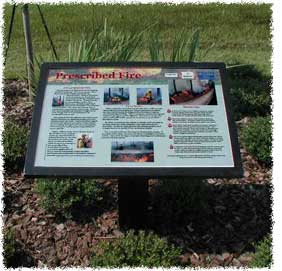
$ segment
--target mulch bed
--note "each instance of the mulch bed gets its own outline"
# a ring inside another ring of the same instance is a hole
[[[271,169],[257,162],[243,147],[241,153],[244,170],[244,177],[239,179],[205,179],[210,197],[207,202],[208,210],[193,210],[186,213],[179,212],[179,218],[162,209],[161,199],[157,198],[155,192],[161,184],[161,180],[150,180],[151,201],[149,209],[150,221],[148,228],[184,249],[181,258],[182,264],[190,264],[195,267],[237,266],[235,267],[247,266],[252,258],[253,247],[252,243],[257,241],[271,230]],[[58,221],[54,215],[46,212],[39,204],[39,197],[34,190],[36,180],[26,179],[19,172],[10,175],[4,174],[4,229],[14,229],[16,239],[21,245],[27,256],[27,262],[34,262],[37,267],[46,266],[50,267],[63,266],[89,266],[93,247],[102,240],[112,240],[123,235],[118,224],[117,193],[117,180],[98,180],[112,191],[113,201],[103,214],[88,219],[87,223],[75,220]],[[17,81],[11,80],[5,82],[4,95],[4,118],[10,118],[23,125],[30,127],[32,110],[32,105],[28,104],[27,85],[25,81]],[[246,125],[248,118],[238,123],[238,126]]]

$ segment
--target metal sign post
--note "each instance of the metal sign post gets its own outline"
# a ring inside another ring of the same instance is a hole
[[[118,188],[119,215],[119,222],[120,228],[125,229],[131,228],[134,229],[143,229],[146,227],[147,223],[148,199],[149,195],[148,186],[148,178],[139,178],[133,177],[131,178],[123,178],[119,179]]]
[[[27,67],[28,78],[29,90],[29,98],[30,102],[32,99],[32,90],[33,86],[32,85],[34,77],[34,70],[33,53],[32,40],[31,36],[30,23],[29,15],[28,4],[24,4],[22,10],[23,24],[25,40],[26,47]]]

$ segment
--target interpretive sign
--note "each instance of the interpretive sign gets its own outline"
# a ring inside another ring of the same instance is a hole
[[[171,176],[196,176],[227,177],[240,176],[242,172],[236,129],[230,115],[231,111],[225,79],[225,65],[221,63],[158,63],[136,62],[134,63],[47,63],[42,65],[41,74],[34,110],[31,136],[26,157],[25,174],[31,176]]]

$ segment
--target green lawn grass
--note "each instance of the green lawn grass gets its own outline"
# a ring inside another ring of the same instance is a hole
[[[90,33],[97,29],[102,28],[106,17],[109,25],[122,32],[140,32],[147,26],[155,24],[151,30],[161,33],[165,40],[166,48],[170,49],[171,39],[175,32],[187,29],[187,33],[192,33],[196,28],[200,28],[200,48],[204,49],[215,43],[214,47],[206,56],[205,61],[223,61],[229,64],[239,63],[246,64],[255,64],[257,69],[267,75],[271,75],[271,34],[270,30],[271,18],[271,5],[267,4],[199,4],[167,5],[161,4],[115,5],[40,5],[43,11],[60,58],[63,59],[67,54],[67,48],[69,40],[79,40],[83,34]],[[16,78],[25,76],[26,72],[25,59],[25,47],[23,35],[21,12],[21,5],[16,10],[15,21],[11,44],[4,73],[6,78]],[[50,54],[51,50],[36,6],[29,4],[30,9],[32,36],[35,55],[46,57]],[[145,36],[143,41],[139,46],[139,53],[134,60],[150,60]],[[4,11],[4,34],[6,39],[12,9],[11,5],[6,4]]]

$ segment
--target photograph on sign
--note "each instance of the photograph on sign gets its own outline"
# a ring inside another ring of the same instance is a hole
[[[235,168],[235,163],[230,130],[220,69],[211,68],[155,66],[114,66],[90,66],[52,67],[47,69],[40,111],[40,120],[33,160],[33,167],[44,168],[124,168],[130,167],[139,168]]]
[[[148,142],[126,142],[120,141],[122,142],[114,142],[112,143],[111,156],[111,161],[114,162],[114,161],[119,162],[141,162],[139,163],[148,162],[154,162],[154,146],[152,141]]]
[[[109,87],[104,90],[104,105],[112,105],[117,104],[128,105],[129,103],[129,92],[128,88],[113,88]]]
[[[137,88],[137,104],[140,105],[153,105],[162,104],[161,93],[161,89],[159,88],[152,88],[148,87],[150,88]]]

